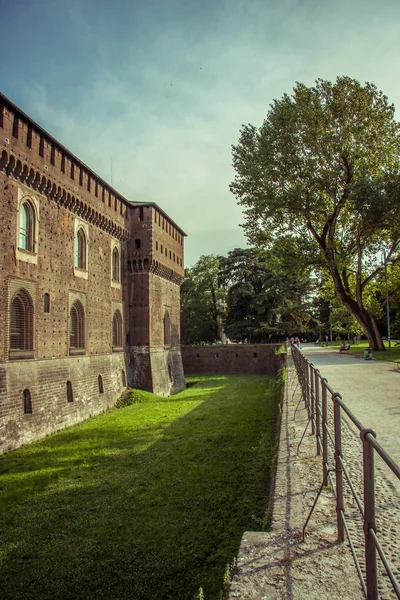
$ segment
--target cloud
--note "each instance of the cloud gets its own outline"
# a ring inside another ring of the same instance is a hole
[[[291,90],[296,80],[310,85],[318,77],[333,79],[342,74],[376,82],[400,107],[400,90],[396,67],[400,57],[397,31],[400,14],[398,2],[383,0],[378,9],[375,2],[362,2],[338,0],[335,4],[312,1],[285,0],[279,3],[257,0],[225,1],[191,5],[177,2],[147,4],[135,1],[130,12],[125,6],[114,14],[98,12],[84,14],[81,4],[68,5],[67,14],[71,29],[71,45],[78,36],[85,51],[81,64],[75,65],[84,83],[69,90],[65,85],[65,98],[54,104],[53,81],[27,82],[25,90],[26,105],[22,107],[74,153],[109,182],[112,162],[113,186],[131,200],[156,201],[189,235],[187,246],[190,263],[207,252],[222,253],[245,241],[239,225],[243,217],[228,187],[234,176],[231,164],[231,145],[237,142],[241,124],[250,122],[260,126],[272,100]]]

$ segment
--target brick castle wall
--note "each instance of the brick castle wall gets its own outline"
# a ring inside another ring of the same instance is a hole
[[[0,274],[0,367],[3,386],[0,393],[0,428],[5,448],[15,447],[101,411],[115,401],[122,388],[121,371],[125,371],[127,383],[166,395],[183,388],[184,383],[179,344],[179,288],[184,272],[184,233],[156,203],[131,203],[126,199],[0,93],[0,205],[1,209],[0,238],[1,267]],[[21,289],[26,290],[33,303],[33,349],[28,360],[20,360],[10,350],[10,308],[14,295]],[[82,356],[70,356],[70,310],[76,300],[83,306],[85,320],[85,348]],[[20,210],[26,200],[35,208],[34,250],[30,252],[20,248]],[[87,247],[87,263],[84,270],[75,267],[76,234],[79,227],[85,232]],[[122,317],[122,346],[115,349],[113,345],[113,316],[118,309]],[[24,414],[21,395],[28,388],[32,398],[33,414]],[[120,278],[114,281],[112,275],[112,258],[115,248],[120,255]],[[65,405],[65,387],[69,379],[78,400]],[[98,374],[103,376],[105,391],[98,396]]]
[[[282,346],[278,345],[254,344],[234,344],[230,345],[196,346],[181,346],[183,366],[185,374],[259,374],[276,375],[283,364],[283,360],[282,356],[275,353]]]
[[[126,370],[124,353],[106,355],[72,357],[38,361],[34,360],[18,361],[0,366],[0,427],[1,451],[8,451],[38,439],[53,432],[100,413],[113,405],[125,384]],[[24,414],[24,392],[27,388],[30,392],[32,405],[32,414]],[[67,380],[72,384],[72,403],[67,399]],[[103,393],[99,391],[99,375],[101,376]]]

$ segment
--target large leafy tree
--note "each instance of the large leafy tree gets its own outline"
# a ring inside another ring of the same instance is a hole
[[[220,266],[220,258],[215,255],[203,255],[192,268],[185,269],[185,277],[181,287],[181,332],[182,342],[189,344],[203,342],[213,342],[220,339],[220,319],[224,305],[225,291],[219,286],[218,277]]]
[[[245,221],[244,228],[251,244],[267,246],[281,236],[290,236],[302,241],[304,251],[313,265],[332,279],[337,297],[359,323],[373,348],[382,349],[383,345],[374,317],[365,305],[364,298],[370,284],[383,271],[378,256],[381,249],[385,250],[386,261],[398,262],[400,258],[400,201],[399,180],[400,128],[394,117],[394,106],[389,103],[387,97],[372,84],[363,85],[348,77],[340,77],[333,83],[317,79],[314,88],[297,83],[291,96],[286,95],[272,104],[264,122],[259,129],[250,124],[242,128],[238,145],[233,147],[233,163],[237,174],[231,188],[239,203],[244,207]]]
[[[236,249],[228,253],[227,257],[222,259],[221,264],[220,282],[227,290],[227,308],[225,322],[225,329],[228,336],[233,339],[245,339],[252,341],[263,340],[278,336],[290,335],[304,330],[310,317],[305,302],[311,286],[308,269],[301,261],[287,260],[297,254],[291,240],[282,240],[278,247],[267,251],[254,248]]]

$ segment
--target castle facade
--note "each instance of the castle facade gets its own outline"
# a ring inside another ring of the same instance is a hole
[[[180,286],[184,273],[184,232],[157,204],[128,201],[5,97],[0,93],[0,253],[0,452],[13,449],[96,414],[113,405],[125,386],[138,387],[163,395],[169,395],[185,387],[180,348]]]

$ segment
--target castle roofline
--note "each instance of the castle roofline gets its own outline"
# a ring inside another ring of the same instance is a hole
[[[120,200],[129,206],[133,205],[138,207],[143,206],[154,206],[183,236],[187,237],[187,235],[171,218],[167,213],[154,202],[139,202],[129,200],[104,180],[81,160],[50,134],[3,94],[0,91],[0,109],[2,104],[3,105],[11,110],[15,114],[31,125],[36,131],[43,135],[55,146],[61,151],[70,159],[72,158],[77,165],[84,167],[85,170],[104,187],[111,192]]]
[[[157,203],[153,202],[145,202],[129,201],[130,204],[135,206],[136,207],[152,207],[156,208],[158,212],[160,212],[162,216],[166,218],[184,237],[187,237],[187,235],[171,218]]]

